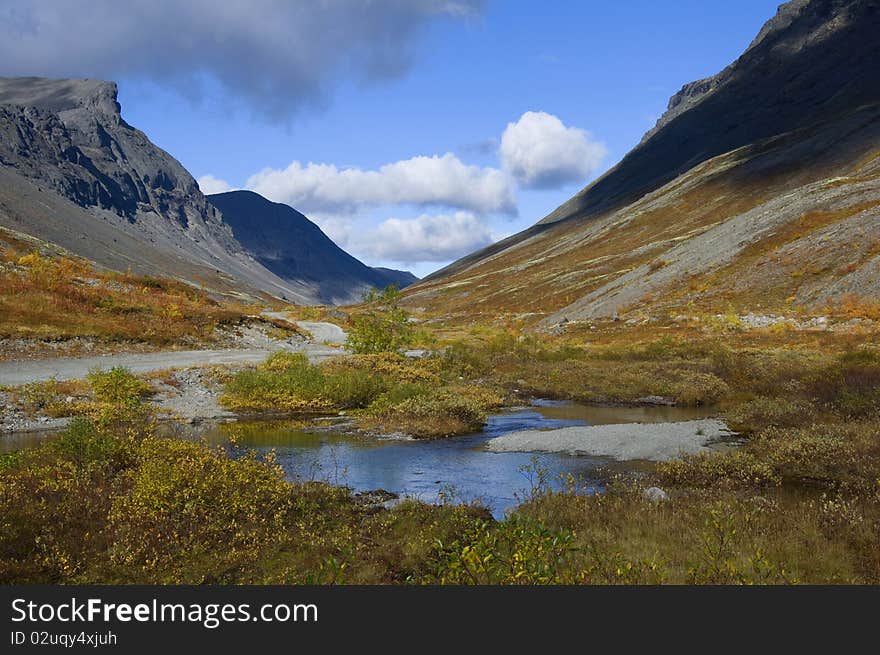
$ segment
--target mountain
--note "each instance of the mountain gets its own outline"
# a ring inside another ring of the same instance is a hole
[[[0,78],[0,226],[43,239],[109,268],[151,275],[171,276],[226,294],[257,298],[267,295],[302,304],[322,303],[329,299],[355,298],[369,283],[406,282],[406,275],[383,274],[364,267],[359,273],[349,257],[318,232],[314,235],[302,224],[295,231],[319,252],[310,252],[269,226],[262,241],[254,223],[244,229],[248,216],[236,215],[237,234],[258,249],[252,253],[236,236],[236,228],[224,221],[223,212],[205,198],[192,176],[171,156],[122,119],[115,83],[93,80],[55,80],[40,78]],[[321,261],[321,274],[310,273],[308,265],[296,265],[295,256],[266,248],[270,239],[317,264],[320,252],[332,255]],[[281,264],[276,272],[262,263]]]
[[[383,288],[393,283],[401,288],[418,280],[411,273],[369,267],[340,248],[304,215],[288,205],[272,202],[252,191],[232,191],[207,196],[209,203],[222,212],[224,222],[231,227],[234,236],[257,261],[282,279],[304,281],[314,287],[320,301],[326,304],[344,304],[357,302],[364,291],[372,287]]]
[[[670,100],[668,110],[638,144],[617,165],[529,229],[451,264],[410,288],[407,302],[455,316],[521,315],[547,326],[560,322],[632,314],[660,314],[688,307],[696,310],[820,308],[843,297],[874,303],[880,295],[880,44],[880,4],[875,0],[796,0],[783,5],[737,60],[714,77],[687,84]]]

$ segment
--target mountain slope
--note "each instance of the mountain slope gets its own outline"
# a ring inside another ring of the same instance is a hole
[[[0,225],[56,244],[106,267],[151,275],[172,276],[222,293],[260,298],[264,294],[303,304],[356,300],[367,286],[405,285],[415,279],[407,273],[374,271],[346,254],[297,211],[265,201],[256,204],[263,215],[238,212],[243,203],[209,203],[193,178],[179,162],[122,119],[115,83],[94,80],[53,80],[41,78],[0,78]],[[236,214],[230,226],[216,204],[227,204]],[[260,225],[259,218],[265,218],[272,224]]]
[[[54,243],[109,268],[130,268],[139,273],[169,275],[225,293],[282,296],[301,302],[314,301],[308,286],[282,280],[260,265],[242,249],[218,213],[205,199],[191,175],[173,158],[122,119],[115,84],[96,80],[52,80],[40,78],[0,78],[0,224]]]
[[[407,293],[412,304],[461,316],[533,313],[545,326],[566,319],[585,319],[637,312],[656,313],[686,306],[701,308],[819,306],[847,294],[875,299],[880,293],[880,158],[880,4],[874,0],[797,0],[782,6],[738,60],[714,77],[687,85],[670,100],[668,111],[620,163],[530,229],[465,258],[426,278]]]
[[[312,285],[319,300],[327,304],[343,304],[357,302],[363,292],[372,287],[383,288],[391,283],[403,287],[418,279],[406,272],[370,268],[337,246],[308,218],[288,205],[272,202],[251,191],[233,191],[208,196],[208,201],[222,212],[225,223],[230,226],[236,239],[265,267],[283,279],[304,281]]]

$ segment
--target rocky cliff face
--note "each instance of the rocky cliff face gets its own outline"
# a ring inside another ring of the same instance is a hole
[[[495,315],[516,312],[543,319],[546,325],[561,320],[661,311],[685,305],[707,309],[732,306],[788,308],[792,302],[816,307],[846,293],[877,298],[880,281],[868,274],[879,266],[876,251],[880,196],[880,10],[877,0],[796,0],[781,6],[741,57],[714,77],[687,84],[670,101],[668,111],[621,162],[533,227],[439,271],[411,289],[411,302],[431,309],[440,297],[447,311]]]
[[[94,80],[49,80],[37,78],[13,78],[0,81],[0,162],[15,169],[26,177],[43,183],[80,205],[110,210],[130,221],[135,221],[140,213],[153,213],[171,218],[183,228],[188,228],[190,221],[211,223],[217,227],[218,237],[225,231],[210,207],[199,193],[197,183],[173,157],[153,145],[144,134],[128,125],[122,118],[115,83]]]
[[[268,294],[293,302],[308,304],[357,298],[368,283],[385,281],[388,276],[378,275],[328,242],[323,249],[344,254],[326,261],[297,246],[296,238],[268,225],[271,238],[258,243],[259,224],[237,233],[247,244],[240,242],[216,205],[209,203],[188,171],[168,153],[153,145],[144,133],[127,124],[122,117],[115,83],[93,80],[52,80],[40,78],[0,78],[0,224],[57,244],[73,252],[111,268],[128,268],[148,274],[171,275],[227,293]],[[349,259],[364,269],[361,277],[352,277]],[[243,218],[237,215],[234,225],[241,226]],[[271,243],[273,250],[268,257],[265,245]],[[320,273],[311,269],[311,263],[320,266]]]

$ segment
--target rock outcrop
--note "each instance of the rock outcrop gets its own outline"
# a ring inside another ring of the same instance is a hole
[[[145,134],[123,121],[115,83],[89,79],[59,80],[32,78],[0,78],[0,225],[46,240],[108,268],[174,277],[227,294],[244,294],[256,299],[266,294],[293,302],[307,304],[356,300],[368,286],[404,285],[416,279],[411,274],[370,269],[336,247],[317,227],[291,208],[279,205],[266,215],[242,214],[238,203],[228,203],[235,216],[229,225],[216,203],[210,204],[189,172],[169,154],[152,143]],[[260,209],[275,205],[251,193]]]

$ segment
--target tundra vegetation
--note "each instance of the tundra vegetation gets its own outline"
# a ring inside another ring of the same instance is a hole
[[[475,328],[469,333],[438,333],[439,355],[412,361],[391,353],[360,355],[312,365],[295,355],[276,355],[255,369],[229,378],[224,402],[244,412],[277,406],[297,415],[343,411],[376,430],[405,429],[431,437],[463,430],[503,398],[537,395],[593,402],[633,402],[647,395],[669,396],[682,403],[712,403],[747,439],[740,449],[660,464],[636,476],[611,476],[606,494],[582,495],[573,479],[563,491],[551,491],[547,472],[533,467],[531,495],[503,521],[493,521],[480,506],[408,502],[377,511],[346,489],[319,480],[287,479],[271,456],[262,459],[238,449],[233,439],[225,449],[157,433],[141,383],[122,370],[92,375],[87,382],[90,403],[64,435],[39,447],[5,456],[0,473],[3,513],[0,522],[0,582],[316,583],[451,583],[455,584],[626,583],[880,583],[880,355],[874,335],[782,334],[775,331],[716,333],[671,328],[610,328],[596,332],[577,332],[554,338],[523,335],[518,330]],[[668,490],[668,501],[646,500],[643,489],[653,484]]]
[[[535,396],[598,403],[638,403],[655,396],[683,405],[712,405],[745,439],[740,448],[658,464],[626,476],[609,476],[607,493],[586,496],[571,479],[561,492],[550,487],[547,472],[533,466],[531,495],[503,521],[494,521],[482,507],[447,501],[439,506],[408,500],[388,509],[376,509],[348,490],[321,480],[288,479],[272,457],[259,458],[230,443],[224,448],[210,447],[157,429],[149,381],[121,369],[92,373],[84,381],[51,381],[5,390],[8,398],[29,412],[76,418],[59,438],[0,458],[0,582],[72,583],[452,583],[456,584],[619,583],[880,583],[880,349],[875,331],[747,330],[734,315],[636,325],[571,326],[559,337],[531,333],[519,326],[416,327],[399,305],[396,290],[376,294],[344,319],[361,353],[313,364],[295,353],[277,353],[256,367],[224,375],[223,404],[241,414],[279,413],[299,417],[343,413],[361,430],[437,438],[476,430],[494,407]],[[187,288],[95,272],[75,260],[6,251],[2,302],[19,314],[2,314],[9,333],[109,334],[125,314],[98,308],[101,297],[140,304],[139,326],[155,324],[157,342],[197,333],[229,312]],[[431,340],[435,354],[422,359],[407,359],[396,351]],[[656,503],[642,493],[653,484],[665,488],[669,499]],[[184,312],[158,320],[173,297]],[[394,340],[378,339],[385,324],[396,324]]]
[[[142,343],[150,346],[189,345],[212,340],[215,326],[240,320],[245,308],[235,303],[216,301],[205,292],[178,281],[96,269],[87,261],[74,257],[45,251],[0,231],[0,338],[62,340],[77,337],[90,337],[106,342]]]
[[[220,403],[239,413],[264,415],[270,411],[296,416],[347,412],[361,429],[385,432],[402,431],[418,438],[445,437],[474,431],[483,425],[488,410],[502,405],[503,397],[491,387],[463,381],[450,375],[441,358],[412,360],[395,353],[380,353],[338,358],[316,365],[310,364],[302,353],[278,352],[254,370],[239,372],[227,383]]]

